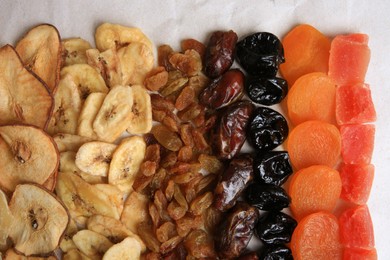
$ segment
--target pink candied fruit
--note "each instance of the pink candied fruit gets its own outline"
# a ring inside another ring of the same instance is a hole
[[[343,256],[343,260],[377,260],[377,253],[375,248],[371,249],[351,248],[345,248],[344,251]]]
[[[342,85],[360,83],[365,82],[365,77],[370,59],[370,50],[368,46],[368,36],[365,34],[350,34],[348,35],[339,35],[334,38],[331,44],[329,62],[329,76],[334,79],[337,85]]]
[[[374,172],[375,170],[374,165],[370,164],[366,165],[358,164],[342,164],[339,171],[342,184],[342,189],[340,197],[347,202],[351,202],[356,204],[363,205],[367,203],[370,193],[374,177]]]
[[[374,147],[375,131],[375,125],[369,124],[354,124],[352,125],[344,125],[340,127],[341,140],[342,146],[341,151],[343,162],[349,164],[370,164]]]
[[[358,83],[359,84],[350,85],[338,86],[336,90],[336,120],[339,125],[350,124],[360,124],[372,122],[376,121],[376,113],[372,99],[371,95],[371,91],[368,84]]]
[[[354,248],[371,249],[375,247],[374,234],[373,226],[372,221],[369,210],[367,205],[361,205],[345,210],[341,215],[339,219],[340,231],[340,240],[342,245],[349,248]]]

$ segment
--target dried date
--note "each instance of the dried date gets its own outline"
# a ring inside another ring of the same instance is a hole
[[[259,216],[259,213],[257,209],[243,202],[238,202],[232,209],[229,213],[226,219],[222,223],[218,231],[218,235],[215,237],[216,241],[216,248],[220,257],[225,258],[234,258],[240,256],[247,246],[253,234],[253,230]]]
[[[204,68],[205,74],[211,78],[216,78],[222,75],[226,71],[230,68],[234,60],[234,56],[235,46],[237,42],[238,38],[237,34],[231,30],[229,31],[217,31],[212,34],[206,47],[204,59]]]
[[[226,72],[220,77],[214,80],[200,93],[199,98],[200,103],[212,109],[218,109],[228,105],[239,99],[242,96],[244,88],[244,74],[240,70],[236,69],[231,69]]]
[[[252,156],[248,154],[244,154],[231,160],[227,169],[223,173],[215,189],[214,196],[214,205],[217,209],[221,211],[225,211],[233,207],[241,194],[253,179],[253,161]]]
[[[212,131],[212,135],[211,142],[216,155],[221,159],[229,159],[233,158],[237,154],[238,154],[246,139],[246,133],[248,124],[253,111],[254,107],[251,102],[247,101],[241,101],[233,104],[227,107],[222,110],[218,120],[216,127]]]

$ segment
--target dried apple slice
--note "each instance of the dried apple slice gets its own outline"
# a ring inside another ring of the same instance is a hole
[[[0,49],[0,71],[2,72],[0,78],[0,125],[19,123],[30,124],[42,128],[46,128],[51,114],[54,101],[45,84],[33,74],[26,69],[24,67],[18,55],[11,45],[6,45]]]
[[[0,242],[0,251],[4,251],[8,246],[8,244],[7,240],[9,236],[10,230],[14,222],[13,221],[13,217],[10,211],[8,204],[8,200],[5,193],[1,190],[0,191]]]
[[[47,24],[43,24],[35,27],[28,31],[26,35],[17,43],[16,50],[19,54],[24,65],[29,69],[36,73],[47,85],[50,91],[53,92],[56,88],[59,80],[59,76],[61,65],[61,48],[62,50],[60,36],[58,30],[53,25]]]
[[[9,207],[15,223],[11,232],[10,236],[15,245],[15,249],[27,256],[34,255],[46,255],[57,248],[69,222],[69,215],[63,204],[51,193],[36,184],[21,184],[16,187],[10,202]]]
[[[57,258],[53,255],[52,255],[45,257],[37,257],[29,256],[29,257],[19,254],[12,248],[11,248],[7,250],[4,257],[4,260],[57,260]]]
[[[59,154],[52,138],[42,130],[32,126],[16,125],[0,126],[0,185],[5,191],[12,192],[18,184],[29,182],[40,184],[42,185],[49,177],[57,171],[59,160]]]

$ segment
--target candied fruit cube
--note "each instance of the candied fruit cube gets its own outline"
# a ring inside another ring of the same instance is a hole
[[[358,125],[354,124],[352,125],[345,125],[340,127],[340,130],[342,146],[341,152],[344,163],[353,164],[370,164],[374,147],[375,131],[375,126],[371,124],[362,124]]]

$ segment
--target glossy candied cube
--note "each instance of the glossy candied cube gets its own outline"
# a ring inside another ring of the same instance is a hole
[[[371,162],[372,154],[374,149],[375,133],[375,125],[369,124],[354,124],[352,125],[345,125],[340,127],[341,141],[342,144],[341,151],[343,162],[349,164],[368,164]]]

